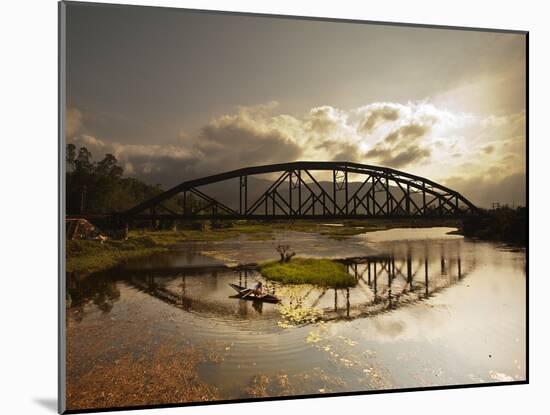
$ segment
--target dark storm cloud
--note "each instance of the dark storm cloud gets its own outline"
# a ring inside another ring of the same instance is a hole
[[[384,122],[391,121],[396,121],[399,117],[399,109],[389,106],[381,106],[383,107],[376,108],[370,111],[365,122],[360,127],[359,131],[362,132],[370,133],[379,125]]]
[[[385,141],[389,143],[393,144],[397,142],[403,143],[404,142],[412,142],[419,138],[423,136],[430,131],[430,126],[414,123],[402,126],[396,130],[386,136]]]
[[[382,160],[382,164],[391,167],[399,168],[408,165],[412,163],[418,163],[425,159],[429,158],[431,154],[430,150],[426,148],[422,148],[418,146],[410,146],[405,150],[395,155],[390,155],[389,157]]]
[[[368,158],[377,160],[379,164],[388,166],[398,168],[414,163],[418,163],[429,158],[431,154],[431,150],[425,146],[418,143],[420,139],[429,133],[431,129],[431,124],[422,124],[413,122],[399,127],[388,134],[370,150],[364,155]]]
[[[151,185],[172,186],[183,181],[187,180],[191,177],[196,176],[197,162],[197,158],[180,158],[151,154],[151,156],[123,156],[126,160],[125,166],[126,170],[130,169],[134,172],[139,173],[139,177]]]
[[[281,162],[297,159],[303,151],[296,143],[285,137],[281,131],[273,128],[266,128],[243,114],[233,117],[225,117],[220,121],[212,122],[203,128],[198,140],[194,147],[203,157],[202,161],[205,165],[206,170],[223,169],[227,170],[245,166]]]
[[[380,165],[389,167],[400,168],[413,163],[418,163],[425,159],[430,157],[431,153],[429,149],[420,147],[415,145],[412,145],[400,151],[397,149],[393,149],[376,147],[367,153],[367,157],[376,159]]]
[[[387,148],[385,148],[380,145],[378,145],[373,148],[365,155],[367,158],[380,159],[386,159],[390,157],[391,157],[391,149]]]
[[[170,145],[153,145],[125,144],[105,141],[90,135],[80,134],[69,137],[69,141],[79,146],[86,146],[92,153],[96,162],[107,153],[115,154],[126,174],[136,176],[151,184],[161,184],[165,186],[171,186],[184,180],[249,166],[291,161],[297,159],[302,153],[302,148],[288,137],[279,129],[266,125],[263,117],[265,105],[251,108],[241,108],[237,114],[230,116],[226,115],[212,121],[203,127],[197,137],[192,137],[186,134],[180,134],[180,141]]]

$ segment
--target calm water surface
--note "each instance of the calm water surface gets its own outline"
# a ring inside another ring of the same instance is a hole
[[[198,367],[199,377],[217,389],[220,399],[350,391],[517,380],[525,379],[525,300],[526,294],[525,251],[491,243],[466,240],[461,236],[447,234],[451,228],[399,229],[368,233],[337,242],[317,234],[281,232],[271,241],[232,240],[214,243],[187,243],[172,251],[127,263],[119,268],[86,277],[68,276],[69,303],[68,332],[72,360],[67,378],[82,376],[95,365],[113,365],[127,353],[146,360],[160,344],[172,344],[176,347],[194,346],[205,355]],[[349,290],[320,289],[309,286],[285,287],[270,286],[286,305],[291,302],[318,309],[321,314],[316,323],[289,326],[277,306],[230,298],[235,293],[227,283],[238,283],[249,286],[262,279],[255,271],[224,269],[225,265],[252,263],[276,257],[275,246],[281,242],[290,244],[299,256],[313,256],[345,259],[349,271],[359,282]]]

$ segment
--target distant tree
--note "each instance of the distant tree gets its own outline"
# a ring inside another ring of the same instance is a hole
[[[113,154],[106,154],[100,161],[93,163],[91,152],[85,147],[78,148],[78,153],[74,144],[68,144],[66,151],[66,201],[68,214],[80,214],[82,201],[84,200],[84,211],[90,213],[110,213],[124,211],[148,199],[157,195],[163,191],[160,185],[153,186],[145,183],[136,178],[123,176],[123,168],[118,165],[118,161]],[[165,206],[174,210],[178,210],[179,201],[175,198],[165,202]],[[188,194],[187,199],[188,206],[194,206],[199,202]]]
[[[523,207],[518,207],[514,209],[505,206],[498,207],[500,208],[485,211],[483,215],[463,219],[462,230],[464,235],[466,236],[489,240],[498,240],[525,246],[527,242],[527,208]]]
[[[107,176],[115,178],[122,176],[123,172],[123,168],[117,165],[118,161],[114,155],[110,154],[106,154],[104,158],[96,164],[95,168],[95,172],[98,174]]]
[[[85,147],[81,147],[79,150],[78,155],[75,161],[75,171],[78,172],[90,173],[93,171],[92,156],[91,152]]]
[[[68,144],[66,148],[66,158],[67,170],[69,170],[74,171],[75,167],[76,152],[76,148],[74,144]]]

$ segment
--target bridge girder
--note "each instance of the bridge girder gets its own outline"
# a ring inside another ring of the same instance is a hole
[[[347,219],[380,217],[387,218],[462,217],[480,214],[478,208],[458,192],[425,178],[390,168],[348,162],[320,161],[299,161],[295,162],[244,168],[184,182],[124,212],[116,214],[121,220],[144,219],[179,219],[183,220],[224,219]],[[204,186],[227,181],[238,178],[238,207],[232,207],[209,195],[204,190]],[[276,173],[277,177],[266,190],[252,200],[249,193],[249,177]],[[165,206],[165,202],[178,195],[182,196],[182,211],[178,212]],[[333,173],[328,190],[312,173],[326,172]],[[361,179],[355,189],[350,189],[349,174],[358,175]],[[188,206],[188,194],[202,202],[198,207]],[[166,213],[157,213],[160,208]]]

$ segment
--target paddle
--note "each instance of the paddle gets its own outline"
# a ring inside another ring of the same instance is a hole
[[[241,291],[241,293],[242,293],[245,291],[247,292],[243,294],[241,296],[241,298],[245,298],[253,292],[253,290],[248,288],[246,289]]]

